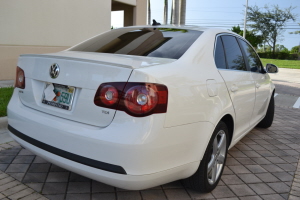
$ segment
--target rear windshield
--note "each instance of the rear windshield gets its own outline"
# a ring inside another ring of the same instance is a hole
[[[70,49],[72,51],[96,52],[101,53],[123,54],[128,55],[132,55],[152,57],[167,58],[176,59],[180,58],[195,41],[202,33],[201,31],[190,30],[169,28],[148,28],[130,28],[116,29],[95,37],[80,44]]]

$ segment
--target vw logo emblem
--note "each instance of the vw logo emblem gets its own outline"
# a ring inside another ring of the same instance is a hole
[[[51,65],[50,70],[50,77],[54,79],[58,77],[60,70],[59,65],[55,63]]]

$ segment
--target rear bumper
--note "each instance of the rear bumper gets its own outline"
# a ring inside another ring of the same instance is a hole
[[[213,125],[207,122],[202,122],[168,128],[163,128],[165,116],[164,114],[157,114],[147,117],[137,118],[129,116],[123,112],[117,112],[113,121],[109,126],[102,128],[88,125],[53,116],[27,107],[22,104],[15,92],[8,106],[8,121],[10,128],[11,136],[24,147],[47,160],[57,165],[84,176],[118,187],[126,189],[143,189],[151,187],[191,176],[197,169],[204,153],[211,134],[214,128]]]
[[[191,175],[191,172],[195,171],[198,167],[200,163],[199,161],[190,163],[177,167],[167,170],[151,174],[143,175],[129,175],[114,173],[108,171],[102,170],[79,163],[56,155],[35,146],[21,139],[15,135],[11,134],[12,137],[25,148],[28,149],[37,155],[44,158],[50,162],[56,165],[69,170],[87,177],[116,187],[125,189],[130,190],[139,190],[149,188],[166,183],[185,178]]]
[[[48,152],[56,155],[73,161],[82,164],[99,169],[106,171],[113,172],[113,173],[126,174],[126,171],[120,166],[118,166],[88,158],[68,152],[39,141],[24,134],[15,129],[9,125],[8,126],[8,130],[17,137],[30,144]]]

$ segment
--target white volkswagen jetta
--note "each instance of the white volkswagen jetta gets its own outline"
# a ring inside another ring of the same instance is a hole
[[[21,55],[17,66],[15,90],[8,107],[8,128],[12,137],[23,146],[36,154],[57,165],[82,175],[120,188],[137,190],[155,186],[183,178],[187,186],[202,192],[208,192],[215,188],[219,181],[225,164],[228,149],[233,146],[255,126],[266,128],[272,125],[274,110],[274,86],[267,72],[276,73],[279,68],[268,63],[265,70],[259,58],[249,43],[238,35],[223,29],[208,29],[191,26],[146,26],[142,27],[130,27],[112,30],[92,38],[62,52],[40,55]]]

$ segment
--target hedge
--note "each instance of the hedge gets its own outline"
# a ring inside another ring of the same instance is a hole
[[[272,52],[259,52],[258,55],[262,58],[270,58],[275,59],[290,60],[296,60],[298,59],[298,55],[296,54],[292,54],[284,52],[275,52],[274,57]]]

